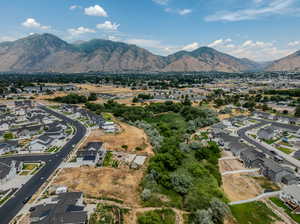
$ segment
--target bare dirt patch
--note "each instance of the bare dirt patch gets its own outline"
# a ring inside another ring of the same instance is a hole
[[[259,195],[263,192],[263,190],[256,182],[251,176],[249,176],[242,174],[231,174],[233,175],[229,175],[223,176],[223,185],[222,187],[225,193],[230,201],[234,201],[245,200],[253,198]]]
[[[228,159],[224,160],[219,160],[220,171],[221,173],[225,172],[230,171],[242,170],[246,168],[243,167],[243,165],[239,160],[235,159]]]
[[[74,191],[79,191],[91,196],[96,197],[108,197],[123,200],[125,204],[131,206],[135,207],[139,206],[139,184],[143,177],[144,170],[117,169],[113,168],[101,168],[82,167],[78,168],[71,168],[63,169],[59,175],[54,181],[54,185],[68,186],[69,190]]]
[[[153,155],[152,147],[151,146],[148,142],[148,137],[143,130],[127,124],[125,123],[120,122],[119,125],[122,129],[121,133],[115,134],[107,134],[100,130],[93,130],[87,139],[86,142],[96,141],[100,141],[105,143],[105,145],[108,150],[119,151],[133,152],[137,154],[144,154]],[[127,146],[127,149],[123,147],[123,149],[122,146]],[[138,151],[136,150],[137,148],[142,150]]]

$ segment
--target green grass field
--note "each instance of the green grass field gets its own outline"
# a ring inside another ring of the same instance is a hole
[[[273,211],[266,206],[264,202],[256,201],[258,202],[254,202],[237,205],[230,206],[233,215],[236,219],[239,224],[271,224],[275,222],[275,221],[279,221],[280,219],[277,215],[273,213]]]

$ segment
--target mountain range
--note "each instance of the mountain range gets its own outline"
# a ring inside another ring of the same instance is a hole
[[[159,56],[137,46],[120,42],[98,39],[85,42],[81,41],[71,44],[51,34],[35,34],[15,41],[0,43],[0,72],[18,72],[22,73],[47,72],[70,73],[95,72],[106,72],[110,73],[127,72],[182,72],[205,71],[236,72],[265,70],[270,71],[300,71],[300,51],[293,54],[285,58],[269,63],[264,64],[255,62],[245,58],[237,58],[227,54],[222,53],[212,48],[206,47],[202,47],[190,52],[186,51],[180,51],[174,54],[167,56]]]

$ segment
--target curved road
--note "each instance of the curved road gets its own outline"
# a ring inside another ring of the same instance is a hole
[[[87,134],[87,129],[79,122],[71,119],[44,106],[39,106],[44,110],[53,115],[61,119],[66,124],[71,124],[76,128],[76,132],[72,139],[67,143],[64,146],[58,153],[51,155],[43,155],[21,156],[17,156],[6,158],[8,159],[12,159],[24,161],[43,161],[46,163],[44,167],[16,192],[14,196],[3,205],[0,209],[0,224],[8,224],[18,213],[22,208],[24,206],[23,201],[28,197],[30,197],[34,194],[59,166],[68,155],[74,148],[83,138]]]
[[[272,121],[267,121],[259,119],[254,119],[256,120],[260,122],[260,123],[249,126],[241,129],[237,131],[238,136],[249,143],[253,145],[260,150],[266,154],[267,154],[272,157],[274,157],[274,155],[271,151],[270,149],[263,145],[252,139],[246,135],[246,132],[253,129],[261,127],[268,124],[273,124],[280,127],[294,129],[296,130],[300,128],[299,127],[294,125],[284,124]],[[273,149],[273,151],[275,151],[283,158],[285,163],[291,165],[298,167],[299,167],[299,161],[295,161],[295,159],[288,155],[287,155],[276,149]]]

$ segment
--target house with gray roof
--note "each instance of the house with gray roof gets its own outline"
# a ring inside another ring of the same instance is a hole
[[[260,173],[272,181],[278,183],[283,183],[283,179],[284,177],[294,173],[295,172],[291,169],[287,167],[283,167],[279,165],[279,164],[272,160],[267,158],[264,158],[263,160],[263,164],[261,164],[261,166]]]
[[[19,151],[20,147],[19,149],[19,142],[15,140],[10,140],[8,141],[0,142],[0,155],[2,155],[6,153],[12,152],[16,151],[15,152]]]
[[[83,165],[102,166],[107,151],[106,150],[103,143],[101,142],[89,142],[83,149],[78,151],[77,154],[77,161],[82,163]]]
[[[12,179],[21,171],[23,166],[23,162],[6,159],[0,159],[0,183],[3,184],[8,181]]]
[[[263,162],[263,159],[266,157],[264,153],[258,151],[253,149],[248,149],[250,150],[245,150],[241,152],[240,157],[244,164],[247,168],[259,168]]]
[[[30,142],[28,149],[29,151],[36,152],[42,152],[51,147],[52,143],[55,140],[48,135],[47,134],[43,134],[36,139]]]
[[[53,198],[51,202],[38,205],[34,208],[30,215],[30,220],[32,224],[86,224],[88,216],[83,203],[83,194],[80,192],[69,192],[65,193],[62,193]]]
[[[270,127],[263,128],[261,129],[257,132],[257,136],[261,139],[266,140],[272,140],[276,135],[274,128],[270,126]]]

